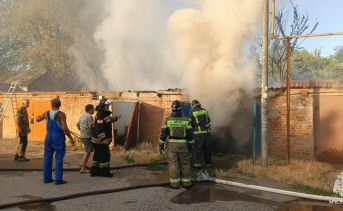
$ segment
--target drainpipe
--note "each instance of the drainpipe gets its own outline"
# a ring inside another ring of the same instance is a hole
[[[263,15],[262,42],[262,69],[261,102],[261,151],[262,167],[266,168],[267,166],[268,168],[268,27],[269,5],[269,0],[263,0]]]

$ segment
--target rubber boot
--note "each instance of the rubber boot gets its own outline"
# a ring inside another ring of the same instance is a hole
[[[170,187],[173,189],[179,189],[180,185],[180,183],[170,183]]]
[[[93,166],[92,164],[90,172],[91,173],[91,177],[99,176],[99,172],[100,174],[99,170],[99,166]]]
[[[110,173],[110,168],[108,167],[104,167],[106,168],[100,168],[99,175],[102,177],[113,177],[113,175],[114,174]]]
[[[192,182],[191,181],[189,182],[182,182],[182,186],[185,188],[189,188],[192,187]]]

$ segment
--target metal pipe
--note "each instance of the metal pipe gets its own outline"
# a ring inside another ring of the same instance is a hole
[[[256,135],[257,131],[257,103],[254,103],[253,110],[254,118],[253,133],[253,161],[255,164],[256,158],[256,140],[257,136],[256,138],[257,134]]]
[[[263,0],[263,22],[262,37],[263,35],[262,44],[262,69],[261,102],[261,151],[262,167],[266,168],[267,166],[268,168],[268,28],[269,4],[269,0]]]
[[[271,33],[272,39],[279,39],[277,40],[283,39],[287,39],[287,124],[287,163],[290,164],[290,78],[291,58],[291,39],[294,38],[305,38],[309,37],[328,36],[339,35],[343,35],[343,32],[331,33],[311,34],[302,35],[282,36],[275,36],[275,0],[272,0],[272,28]]]
[[[311,34],[302,35],[284,36],[275,36],[275,29],[274,31],[275,25],[275,0],[272,0],[272,33],[271,32],[272,39],[284,39],[301,38],[313,37],[324,36],[330,36],[339,35],[343,35],[343,32],[329,33]]]
[[[288,39],[287,40],[287,163],[290,164],[290,78],[291,60],[291,38],[290,38]]]
[[[275,37],[274,35],[273,39],[285,39],[300,38],[314,37],[323,36],[330,36],[339,35],[343,35],[343,32],[338,32],[336,33],[329,33],[313,34],[300,35],[286,36],[281,36]]]

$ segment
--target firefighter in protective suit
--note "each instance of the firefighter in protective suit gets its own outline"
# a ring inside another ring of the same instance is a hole
[[[206,167],[210,167],[212,166],[211,155],[211,142],[209,138],[211,134],[211,130],[210,119],[208,111],[206,109],[202,108],[200,102],[197,100],[193,100],[191,104],[192,108],[191,113],[189,119],[193,128],[195,144],[194,151],[194,167],[199,169],[202,165],[203,157],[205,162]]]
[[[174,101],[172,104],[172,115],[166,119],[165,123],[162,127],[160,138],[160,153],[164,150],[165,143],[168,137],[167,146],[167,156],[169,167],[170,186],[175,189],[179,188],[181,183],[183,187],[187,188],[192,186],[191,177],[191,172],[190,165],[189,154],[187,146],[187,142],[192,146],[194,145],[193,134],[190,122],[187,118],[183,116],[181,103],[178,101]]]
[[[108,110],[111,102],[105,98],[101,98],[99,105],[99,109],[96,115],[93,132],[91,140],[92,144],[94,148],[93,162],[91,168],[91,176],[93,177],[95,176],[110,177],[114,176],[110,172],[110,154],[109,145],[112,139],[112,123],[120,119],[120,115],[113,118],[111,115],[112,112]]]

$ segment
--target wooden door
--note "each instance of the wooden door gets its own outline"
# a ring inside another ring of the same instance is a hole
[[[35,119],[37,115],[40,115],[47,111],[51,109],[51,103],[48,101],[30,101],[30,105],[28,109],[27,108],[29,119],[31,132],[28,136],[29,140],[39,141],[43,141],[45,140],[46,132],[46,121],[36,122]]]

